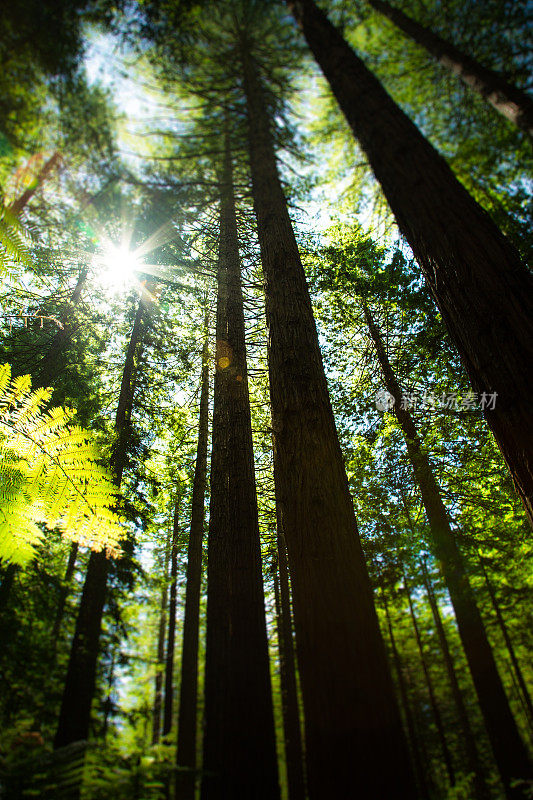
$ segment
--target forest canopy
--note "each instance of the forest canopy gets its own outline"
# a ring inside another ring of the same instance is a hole
[[[533,110],[531,7],[515,0],[119,0],[22,1],[0,8],[0,796],[9,800],[34,797],[52,800],[522,800],[533,797],[532,545],[533,499],[533,294],[530,267]]]

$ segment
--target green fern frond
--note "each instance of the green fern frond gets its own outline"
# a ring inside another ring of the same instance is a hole
[[[124,532],[119,518],[114,510],[117,504],[116,489],[110,475],[99,463],[99,450],[89,433],[74,424],[75,412],[67,408],[45,408],[51,391],[40,389],[32,393],[30,376],[24,376],[10,379],[10,365],[0,365],[0,558],[23,563],[33,556],[35,546],[44,535],[39,525],[59,529],[66,538],[96,550],[106,549],[110,555],[117,555]]]
[[[4,206],[0,204],[0,274],[7,274],[10,267],[14,264],[20,264],[24,266],[29,266],[31,261],[27,241],[27,232],[21,224],[17,217]]]

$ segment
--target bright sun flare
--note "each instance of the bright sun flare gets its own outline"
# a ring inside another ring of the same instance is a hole
[[[119,289],[123,287],[128,283],[132,281],[134,274],[140,267],[141,262],[135,253],[133,252],[126,245],[116,246],[111,244],[104,248],[102,255],[97,259],[100,267],[101,280],[112,289]]]

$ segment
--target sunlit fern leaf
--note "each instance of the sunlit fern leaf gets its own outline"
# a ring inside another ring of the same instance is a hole
[[[11,267],[15,264],[26,266],[30,266],[30,258],[27,241],[28,233],[16,216],[0,203],[0,275],[4,275],[9,273]]]
[[[75,411],[65,408],[46,408],[51,392],[46,389],[31,390],[31,380],[28,375],[11,379],[9,365],[0,365],[0,558],[22,564],[34,555],[34,547],[44,535],[42,527],[58,528],[66,538],[96,550],[106,549],[111,556],[117,554],[124,532],[115,510],[117,503],[116,490],[110,475],[101,465],[99,450],[90,433],[74,424]]]

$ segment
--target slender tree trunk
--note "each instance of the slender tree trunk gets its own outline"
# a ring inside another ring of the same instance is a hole
[[[179,518],[180,510],[180,497],[178,496],[175,502],[173,520],[173,529],[171,555],[169,603],[168,610],[168,625],[164,683],[163,721],[162,736],[167,736],[172,729],[173,715],[173,691],[174,669],[175,633],[176,625],[177,589],[178,554],[179,548],[180,524]]]
[[[364,314],[384,377],[387,389],[395,401],[393,410],[404,435],[408,453],[430,526],[435,554],[440,561],[455,613],[459,631],[498,768],[504,784],[507,798],[520,798],[524,797],[522,789],[512,789],[511,784],[514,779],[529,779],[532,775],[528,754],[513,717],[496,665],[493,654],[448,517],[429,459],[422,447],[411,415],[402,405],[402,392],[389,362],[381,336],[368,309],[364,305]]]
[[[302,741],[298,695],[290,597],[289,576],[283,533],[278,529],[277,545],[278,561],[278,570],[274,577],[275,581],[276,607],[279,648],[281,694],[285,750],[289,795],[289,800],[306,800],[303,745]]]
[[[394,664],[396,671],[401,702],[403,709],[417,785],[417,797],[423,800],[430,797],[430,790],[428,785],[425,766],[426,762],[421,753],[419,738],[416,730],[401,658],[396,642],[393,629],[388,605],[382,582],[381,595],[386,617]]]
[[[290,568],[298,661],[304,707],[308,789],[311,799],[352,796],[356,784],[360,798],[409,796],[413,783],[401,721],[376,613],[328,393],[308,288],[277,169],[266,99],[247,41],[242,42],[243,75],[249,122],[249,144],[253,196],[265,283],[266,313],[269,336],[269,369],[274,451],[277,468],[277,491]],[[389,769],[382,769],[381,753],[388,752]]]
[[[530,694],[521,668],[519,663],[505,622],[496,595],[495,591],[486,569],[483,558],[479,555],[479,561],[495,613],[513,666],[527,712],[530,724],[533,722],[533,706]]]
[[[95,689],[97,662],[109,564],[105,551],[91,553],[80,603],[67,671],[54,745],[56,749],[88,738],[91,706]],[[116,416],[115,427],[118,437],[111,460],[115,483],[119,489],[125,464],[129,435],[129,422],[133,402],[134,388],[133,378],[136,350],[142,338],[144,303],[141,299],[138,307],[129,343],[124,366]]]
[[[422,559],[421,563],[424,582],[437,634],[454,700],[463,738],[467,760],[467,767],[474,776],[474,788],[476,800],[490,800],[490,794],[484,776],[474,735],[469,720],[468,714],[458,680],[453,660],[442,621],[438,605],[424,561]]]
[[[448,746],[442,718],[435,694],[433,684],[426,659],[419,627],[413,603],[405,568],[402,562],[402,568],[405,590],[407,596],[410,614],[421,661],[423,671],[429,695],[431,707],[436,727],[445,765],[451,787],[456,783],[455,775],[451,753]]]
[[[533,281],[515,249],[458,181],[446,163],[393,100],[312,0],[287,0],[347,120],[366,155],[401,230],[416,257],[462,359],[473,388],[484,401],[484,413],[509,468],[519,494],[533,522],[533,420],[530,399],[533,394],[533,372],[525,367],[533,361]]]
[[[533,137],[533,102],[526,92],[511,84],[496,72],[483,66],[473,58],[408,16],[402,11],[381,0],[368,0],[371,6],[390,20],[404,33],[418,44],[422,46],[444,66],[495,108],[503,116]]]
[[[61,160],[61,155],[56,151],[44,165],[29,187],[13,202],[9,208],[10,212],[18,216],[24,209],[40,187],[51,173],[60,166]]]
[[[191,522],[189,535],[182,651],[176,763],[178,767],[176,782],[177,788],[176,795],[181,800],[194,800],[197,763],[198,662],[200,601],[202,570],[202,550],[205,514],[205,497],[207,481],[208,430],[209,426],[209,315],[206,309],[204,325],[204,341],[202,353],[201,383],[197,449],[192,494]]]
[[[55,618],[51,634],[52,648],[55,654],[58,639],[64,615],[67,597],[71,588],[71,583],[73,578],[79,547],[77,542],[73,542],[70,548],[68,561],[59,595]]]
[[[208,586],[205,685],[205,729],[201,800],[227,800],[240,797],[252,800],[274,800],[279,797],[276,753],[264,600],[248,387],[243,304],[240,274],[240,264],[229,137],[226,132],[224,168],[221,189],[220,229],[212,449],[210,514],[208,548]]]
[[[159,742],[161,730],[161,716],[163,696],[163,682],[165,658],[165,648],[166,618],[168,598],[168,570],[170,558],[171,541],[170,530],[167,530],[164,558],[164,567],[163,586],[161,591],[160,614],[158,630],[157,657],[157,667],[155,679],[155,687],[152,729],[152,744],[155,745]]]
[[[67,306],[61,313],[61,322],[63,327],[57,330],[49,346],[48,350],[37,367],[37,376],[33,383],[33,388],[44,387],[48,386],[57,377],[58,365],[58,359],[68,345],[71,339],[74,327],[74,320],[73,316],[75,308],[79,302],[87,280],[88,273],[88,269],[85,268],[80,271],[77,283]]]

